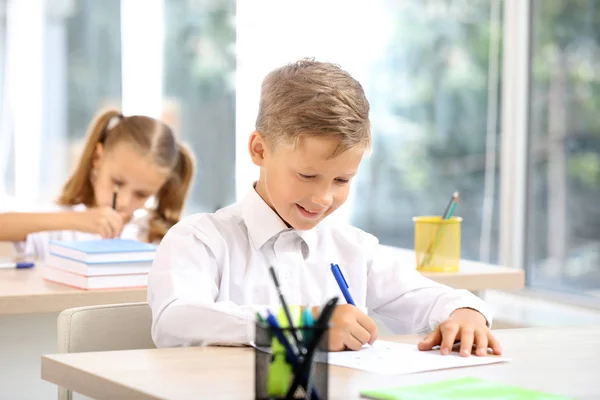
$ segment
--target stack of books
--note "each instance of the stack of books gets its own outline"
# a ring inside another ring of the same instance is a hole
[[[46,280],[86,290],[146,287],[149,273],[155,255],[156,245],[133,240],[117,239],[109,239],[105,240],[81,241],[50,241],[49,252],[44,262],[43,275]]]

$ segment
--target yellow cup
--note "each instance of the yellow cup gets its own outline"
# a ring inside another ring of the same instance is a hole
[[[458,272],[460,259],[461,217],[453,217],[447,220],[443,220],[441,216],[422,216],[413,218],[415,225],[415,250],[416,254],[417,270],[423,271],[442,272]]]

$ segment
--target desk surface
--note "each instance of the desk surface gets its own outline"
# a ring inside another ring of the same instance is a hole
[[[248,348],[192,347],[182,348],[51,355],[42,357],[42,378],[80,393],[98,399],[126,398],[131,399],[253,399],[253,351]],[[516,386],[584,399],[600,399],[600,381],[597,376],[600,369],[600,327],[577,328],[539,328],[496,331],[507,357],[512,358],[512,362],[475,367],[453,369],[400,376],[379,375],[334,366],[330,367],[330,399],[358,399],[360,390],[380,387],[409,385],[467,376],[474,376]],[[408,335],[385,339],[408,343],[417,343],[418,335]]]
[[[146,301],[146,289],[120,289],[87,291],[48,282],[42,279],[41,268],[35,267],[31,269],[18,270],[14,269],[0,269],[0,314],[16,314],[54,312],[58,312],[68,308],[93,305],[111,304]],[[508,290],[523,289],[525,281],[524,272],[518,269],[489,265],[477,262],[462,260],[459,273],[425,273],[423,274],[436,281],[458,289],[466,289],[472,291],[495,290]],[[414,251],[399,249],[382,246],[390,257],[396,257],[406,260],[406,265],[414,265]]]
[[[19,314],[53,312],[59,312],[69,308],[83,306],[146,301],[146,289],[121,289],[97,291],[86,291],[45,281],[42,277],[41,269],[37,266],[30,269],[0,269],[0,314]]]

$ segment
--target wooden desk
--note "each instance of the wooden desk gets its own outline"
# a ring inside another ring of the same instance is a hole
[[[41,269],[37,266],[30,269],[0,269],[0,315],[7,314],[19,314],[38,313],[59,312],[69,308],[83,306],[146,301],[146,289],[122,289],[98,291],[87,291],[69,287],[45,281],[42,277]]]
[[[203,348],[183,348],[51,355],[42,357],[42,378],[82,394],[99,399],[125,398],[130,399],[253,399],[253,350],[248,348],[229,348],[207,347]],[[358,399],[360,390],[388,386],[409,385],[467,376],[473,376],[531,389],[570,396],[580,399],[600,399],[600,327],[579,328],[544,328],[495,331],[502,343],[506,356],[512,358],[513,362],[399,376],[387,376],[330,366],[330,399]],[[416,343],[419,337],[412,335],[391,338],[399,342]]]
[[[40,268],[37,266],[31,269],[18,270],[14,269],[0,269],[0,315],[7,314],[18,314],[58,312],[68,308],[83,306],[146,301],[146,289],[120,289],[96,291],[87,291],[52,283],[43,280]],[[509,290],[522,289],[525,283],[524,272],[513,268],[494,266],[481,263],[463,260],[461,264],[461,271],[457,273],[423,273],[428,277],[436,281],[458,289],[466,289],[474,292],[488,290]],[[390,257],[400,258],[408,266],[414,265],[414,252],[409,250],[386,247]]]
[[[39,266],[25,270],[0,269],[0,339],[0,370],[5,371],[0,377],[1,398],[45,398],[55,397],[56,389],[53,385],[39,379],[40,359],[42,355],[57,352],[57,341],[56,320],[57,314],[65,309],[82,306],[146,301],[146,289],[122,289],[103,291],[86,291],[44,281]],[[477,291],[489,289],[506,290],[519,289],[524,286],[524,276],[522,271],[509,268],[498,267],[463,261],[461,273],[455,274],[426,274],[433,279],[453,287]],[[390,252],[389,257],[401,258],[401,264],[408,267],[415,265],[414,251],[386,247]],[[20,368],[14,368],[14,359],[19,359]]]
[[[464,289],[475,292],[490,290],[514,290],[523,289],[525,285],[525,276],[524,271],[519,269],[488,264],[466,260],[461,260],[460,265],[460,271],[457,273],[445,273],[425,272],[422,274],[435,281],[457,289]],[[412,268],[416,265],[416,259],[415,252],[411,250],[391,247],[389,246],[381,246],[383,254],[387,257],[394,258],[400,260],[402,265]]]

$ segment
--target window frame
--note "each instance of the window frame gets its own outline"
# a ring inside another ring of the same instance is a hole
[[[526,223],[527,178],[529,127],[529,80],[531,21],[531,0],[504,0],[503,59],[503,76],[501,105],[502,113],[501,117],[500,170],[500,183],[499,204],[500,212],[499,257],[501,265],[509,266],[527,271],[525,249]],[[526,275],[527,286],[530,280]]]

